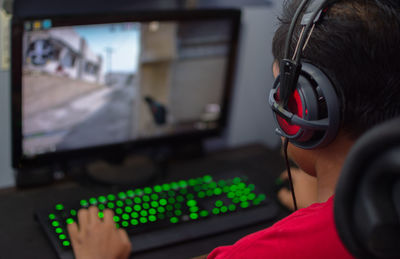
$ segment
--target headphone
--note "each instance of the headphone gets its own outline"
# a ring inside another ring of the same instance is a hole
[[[340,102],[335,88],[330,78],[319,68],[309,62],[301,60],[301,55],[306,46],[316,24],[320,22],[327,10],[327,5],[332,3],[332,0],[302,0],[294,15],[289,28],[285,44],[284,58],[280,61],[280,74],[276,79],[272,88],[269,94],[269,104],[273,112],[273,116],[277,126],[275,130],[277,134],[288,139],[294,145],[304,149],[312,149],[328,145],[336,136],[339,130],[340,118]],[[308,3],[307,8],[301,20],[301,24],[302,28],[296,48],[292,58],[289,57],[290,44],[292,40],[294,29],[301,12]]]

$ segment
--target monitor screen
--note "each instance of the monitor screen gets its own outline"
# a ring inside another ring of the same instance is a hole
[[[231,19],[217,17],[204,19],[199,18],[188,19],[147,19],[140,21],[102,22],[91,23],[86,20],[84,24],[60,22],[56,19],[24,20],[22,24],[21,46],[20,93],[20,118],[20,140],[13,143],[20,145],[20,158],[31,159],[49,154],[122,144],[170,137],[199,132],[205,132],[220,129],[225,118],[228,91],[227,72],[232,57],[233,24]]]

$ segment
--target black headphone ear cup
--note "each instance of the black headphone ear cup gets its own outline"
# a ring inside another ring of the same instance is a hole
[[[318,120],[322,119],[327,121],[329,126],[325,130],[319,131],[315,131],[312,137],[308,142],[304,144],[308,148],[324,147],[333,141],[336,137],[339,130],[340,122],[340,108],[341,104],[335,87],[330,78],[319,68],[309,63],[303,62],[302,65],[302,74],[307,80],[312,88],[315,98],[315,102],[309,102],[310,108],[308,109],[317,111],[316,115]]]
[[[312,129],[312,126],[291,124],[274,112],[274,118],[278,126],[276,130],[279,134],[289,139],[289,141],[300,148],[309,149],[326,146],[336,137],[339,128],[340,120],[340,104],[334,87],[329,78],[318,68],[308,63],[303,63],[301,72],[297,82],[296,88],[288,102],[287,112],[292,114],[306,121],[311,125],[318,121],[323,121],[328,125],[323,129]],[[270,103],[271,107],[279,103],[279,93],[280,81],[278,76],[270,93]]]
[[[297,89],[302,97],[302,101],[304,106],[304,119],[309,120],[317,120],[319,115],[318,97],[316,92],[311,84],[308,79],[307,79],[302,75],[300,75],[298,81]],[[302,130],[302,134],[296,140],[292,141],[300,146],[301,144],[310,140],[316,135],[316,131],[312,129],[308,129],[303,127]]]
[[[318,103],[317,98],[318,98],[313,86],[310,83],[304,76],[300,75],[298,81],[296,89],[293,93],[289,99],[288,104],[287,110],[292,113],[306,120],[318,120]],[[284,133],[292,137],[291,142],[301,147],[303,143],[309,141],[315,134],[315,130],[310,129],[291,124],[282,118],[277,115],[276,119],[279,126]],[[278,89],[276,98],[279,98],[279,89]]]

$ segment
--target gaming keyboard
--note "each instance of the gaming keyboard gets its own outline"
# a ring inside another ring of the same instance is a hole
[[[204,176],[187,180],[182,180],[155,186],[135,189],[93,197],[74,202],[58,203],[48,209],[36,210],[35,217],[45,232],[60,258],[64,259],[73,258],[70,240],[65,226],[77,220],[77,211],[81,208],[85,208],[96,205],[99,209],[99,218],[103,217],[102,211],[107,208],[114,211],[114,220],[117,227],[126,229],[134,244],[133,253],[138,252],[213,234],[215,234],[265,221],[272,221],[278,213],[278,208],[252,183],[244,176],[239,176],[228,178],[214,178],[208,174]]]

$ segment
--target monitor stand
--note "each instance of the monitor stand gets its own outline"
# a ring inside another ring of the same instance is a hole
[[[87,180],[100,184],[111,185],[117,185],[142,186],[152,182],[159,177],[164,174],[167,169],[168,161],[155,161],[146,156],[134,155],[130,155],[125,158],[123,162],[119,164],[111,163],[103,160],[99,160],[87,165],[86,168],[86,174]]]
[[[171,160],[184,160],[203,156],[204,152],[202,140],[194,142],[165,147],[161,147],[149,150],[133,153],[126,155],[119,155],[101,160],[97,160],[85,165],[80,172],[79,181],[90,184],[92,183],[104,185],[139,186],[150,185],[156,181],[161,181],[166,178]]]

